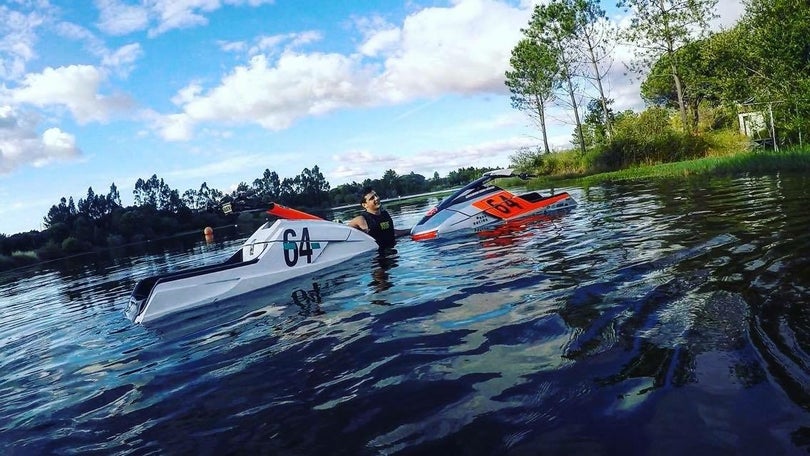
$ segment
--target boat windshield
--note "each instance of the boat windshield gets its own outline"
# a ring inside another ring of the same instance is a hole
[[[440,211],[454,204],[458,200],[469,194],[484,188],[487,183],[495,179],[505,177],[509,177],[513,175],[513,169],[502,169],[488,172],[481,177],[471,182],[454,193],[449,197],[440,202],[440,204],[436,206],[436,212]]]

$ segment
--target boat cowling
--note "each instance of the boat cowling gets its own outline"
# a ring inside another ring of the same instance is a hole
[[[497,178],[516,176],[512,169],[502,169],[489,172],[458,190],[443,200],[435,207],[430,209],[425,215],[411,230],[411,239],[418,241],[433,239],[463,230],[477,231],[502,223],[531,215],[547,213],[576,206],[576,201],[566,192],[546,196],[533,192],[517,195],[488,183]]]
[[[250,236],[232,256],[223,263],[161,274],[145,278],[138,282],[132,292],[126,313],[135,323],[145,323],[172,313],[213,303],[273,285],[336,265],[356,256],[379,249],[376,241],[365,233],[349,226],[317,218],[302,219],[282,219],[266,223]]]

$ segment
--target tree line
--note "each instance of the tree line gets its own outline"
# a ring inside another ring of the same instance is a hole
[[[572,143],[578,152],[584,172],[612,170],[640,164],[695,158],[718,148],[718,132],[729,134],[740,129],[738,113],[760,112],[759,134],[777,145],[798,145],[806,143],[810,125],[810,3],[793,0],[746,0],[744,15],[732,28],[709,34],[708,23],[716,17],[717,0],[619,0],[617,6],[629,14],[630,26],[620,31],[608,19],[598,0],[553,0],[536,6],[519,42],[513,48],[505,82],[510,91],[512,106],[528,114],[538,124],[543,144],[535,150],[520,150],[512,160],[529,169],[549,160],[540,155],[551,153],[547,138],[547,119],[553,107],[568,114],[574,127]],[[613,102],[606,88],[606,76],[614,64],[620,44],[634,48],[636,57],[627,67],[642,79],[640,91],[649,108],[643,112],[613,112]]]
[[[332,188],[317,166],[306,168],[296,177],[281,179],[277,173],[268,169],[251,183],[241,182],[233,191],[226,193],[203,182],[198,189],[189,189],[181,194],[156,175],[136,181],[133,192],[133,205],[125,207],[122,203],[120,193],[114,182],[105,194],[97,193],[92,187],[88,188],[87,194],[76,201],[72,197],[62,197],[58,203],[53,205],[43,219],[44,230],[8,235],[0,234],[0,270],[79,253],[116,247],[174,236],[181,233],[200,232],[206,226],[214,227],[238,223],[257,223],[250,213],[240,213],[238,209],[262,209],[274,202],[305,210],[320,212],[339,205],[359,204],[363,187],[373,187],[384,199],[453,188],[475,179],[490,168],[460,168],[441,178],[436,171],[430,179],[412,172],[401,176],[389,169],[381,178],[348,183]],[[226,214],[221,207],[228,202],[236,203],[237,210]]]

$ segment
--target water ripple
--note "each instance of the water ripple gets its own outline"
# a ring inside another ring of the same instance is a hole
[[[5,280],[1,286],[0,340],[4,350],[0,365],[0,445],[12,454],[135,454],[256,452],[266,454],[520,454],[524,453],[625,454],[683,453],[700,447],[723,453],[792,453],[808,449],[810,409],[810,243],[807,177],[781,176],[623,183],[569,190],[580,204],[572,211],[431,243],[401,242],[397,253],[358,261],[201,310],[173,316],[148,327],[131,324],[122,314],[130,291],[140,276],[225,260],[239,240],[206,245],[200,239],[177,248],[93,262],[57,264]],[[434,201],[393,210],[397,224],[413,224]]]

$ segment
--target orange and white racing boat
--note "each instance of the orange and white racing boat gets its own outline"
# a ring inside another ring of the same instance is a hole
[[[428,212],[411,230],[411,239],[418,241],[432,239],[462,230],[478,231],[520,218],[532,215],[545,214],[574,207],[577,203],[567,192],[563,192],[546,196],[533,192],[517,195],[489,183],[498,178],[516,177],[525,178],[527,176],[517,174],[511,169],[500,169],[487,172],[480,178],[470,183],[442,201]]]

